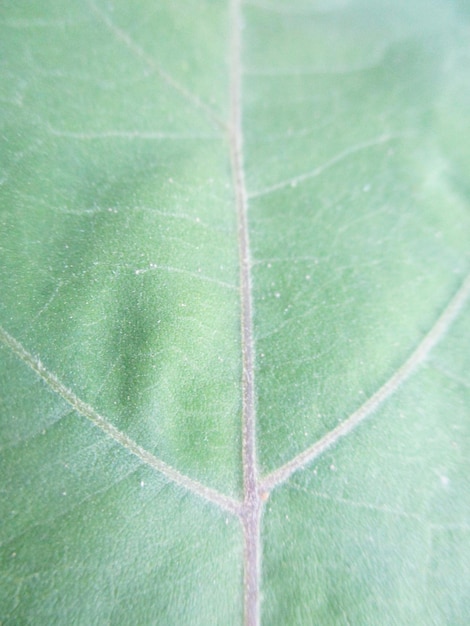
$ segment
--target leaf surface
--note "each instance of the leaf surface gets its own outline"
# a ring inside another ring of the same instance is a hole
[[[84,2],[45,1],[35,5],[7,1],[2,8],[0,204],[0,476],[0,619],[2,624],[236,624],[240,625],[463,624],[469,623],[470,407],[470,228],[469,197],[470,13],[467,2],[362,0],[292,1]]]

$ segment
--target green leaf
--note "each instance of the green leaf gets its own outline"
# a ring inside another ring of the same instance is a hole
[[[1,8],[0,297],[0,568],[0,621],[2,625],[346,625],[464,625],[470,623],[470,378],[470,182],[470,4],[464,0],[191,0],[130,3],[124,0],[18,2],[6,0]]]

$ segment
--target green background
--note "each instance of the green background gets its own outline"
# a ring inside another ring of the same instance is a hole
[[[243,624],[243,532],[239,519],[168,479],[100,430],[41,379],[11,346],[11,336],[67,388],[140,446],[189,477],[238,500],[242,499],[242,376],[237,215],[227,126],[231,115],[232,32],[236,27],[228,0],[86,2],[53,0],[34,3],[3,1],[0,8],[1,137],[0,166],[0,624],[7,625]],[[425,337],[462,284],[470,266],[470,9],[467,1],[421,0],[255,0],[241,4],[242,124],[250,242],[255,353],[256,429],[260,475],[275,471],[343,421],[392,376]],[[261,624],[266,625],[463,625],[470,623],[470,306],[466,303],[425,361],[363,424],[273,491],[264,508],[262,527]]]

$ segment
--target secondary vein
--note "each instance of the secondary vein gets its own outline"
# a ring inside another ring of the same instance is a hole
[[[135,55],[141,59],[152,69],[171,87],[185,99],[194,107],[203,111],[216,127],[223,129],[225,128],[221,121],[211,108],[195,94],[189,90],[165,70],[148,54],[131,38],[129,34],[114,23],[109,16],[92,0],[88,0],[87,3],[93,13],[98,17],[120,42],[127,46]]]
[[[362,405],[346,419],[314,444],[268,475],[261,481],[260,490],[269,491],[287,481],[293,473],[305,467],[340,439],[352,431],[390,397],[414,372],[425,361],[432,350],[443,338],[470,297],[470,275],[468,275],[457,292],[431,328],[410,356],[380,388]]]
[[[78,397],[74,392],[64,385],[54,373],[50,372],[40,360],[25,349],[23,345],[0,326],[0,341],[10,349],[17,357],[34,371],[50,388],[67,402],[72,408],[92,422],[106,434],[131,453],[173,482],[184,488],[188,491],[202,498],[235,515],[240,515],[240,503],[233,499],[185,475],[155,456],[113,425],[90,405]]]

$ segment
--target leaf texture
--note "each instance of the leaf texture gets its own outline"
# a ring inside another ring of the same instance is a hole
[[[39,4],[4,2],[0,14],[1,34],[0,297],[0,620],[2,624],[121,624],[326,625],[469,624],[470,419],[470,227],[469,198],[470,12],[468,2],[363,0],[196,0],[150,3],[45,0]]]

